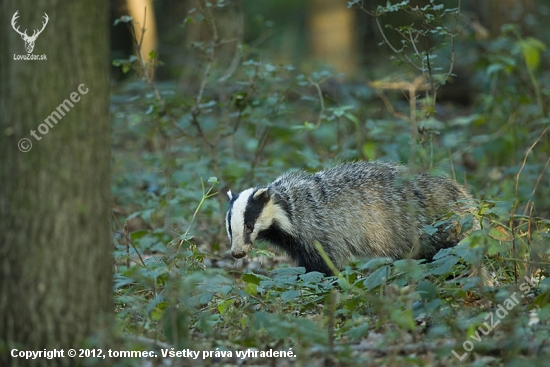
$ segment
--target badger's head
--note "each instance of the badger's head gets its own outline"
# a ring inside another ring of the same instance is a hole
[[[231,242],[231,253],[234,258],[242,258],[249,253],[253,245],[260,236],[276,224],[280,229],[288,231],[291,227],[288,217],[284,211],[276,201],[274,196],[269,188],[265,187],[263,188],[252,188],[245,190],[239,194],[233,194],[230,190],[227,194],[229,199],[229,209],[226,216],[226,226],[228,235]]]

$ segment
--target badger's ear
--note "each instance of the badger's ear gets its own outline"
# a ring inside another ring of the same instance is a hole
[[[268,201],[270,196],[268,188],[262,188],[257,190],[253,197],[255,200]]]
[[[231,191],[229,190],[227,193],[228,200],[231,201],[233,199],[233,195]]]

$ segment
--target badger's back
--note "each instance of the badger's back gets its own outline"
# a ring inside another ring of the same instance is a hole
[[[265,240],[285,251],[308,271],[317,270],[327,273],[327,268],[314,247],[315,240],[319,242],[335,264],[339,266],[353,257],[381,257],[402,258],[412,253],[421,258],[431,258],[439,249],[455,245],[459,240],[452,230],[440,230],[431,236],[422,233],[422,228],[449,212],[463,212],[464,201],[472,199],[461,186],[446,176],[432,176],[425,174],[413,175],[405,167],[389,163],[377,162],[356,162],[337,166],[317,173],[291,172],[282,175],[265,189],[255,189],[260,195],[252,193],[251,198],[265,196],[260,204],[264,218],[255,224],[267,228],[259,228],[255,240]],[[416,254],[412,248],[414,243],[419,243],[420,247]]]

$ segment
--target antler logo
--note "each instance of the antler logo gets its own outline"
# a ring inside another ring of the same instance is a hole
[[[23,32],[19,31],[19,25],[16,29],[16,20],[18,17],[18,10],[13,16],[11,24],[14,30],[21,35],[25,43],[25,47],[28,54],[32,53],[34,48],[35,42],[38,36],[44,29],[47,24],[49,19],[46,12],[44,16],[45,22],[43,22],[42,30],[34,30],[32,36],[28,36],[26,32],[27,30]]]

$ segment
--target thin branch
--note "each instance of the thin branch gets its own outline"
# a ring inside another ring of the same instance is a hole
[[[534,206],[534,203],[532,203],[532,197],[535,193],[538,186],[550,162],[550,157],[549,157],[540,173],[533,189],[531,193],[531,198],[528,202],[528,204],[525,209],[523,214],[525,217],[530,201]],[[531,206],[531,212],[533,208]]]
[[[197,130],[200,136],[207,144],[211,149],[216,145],[208,137],[205,133],[198,118],[201,102],[208,79],[210,75],[215,53],[215,48],[217,47],[219,39],[217,28],[209,7],[205,6],[203,10],[206,15],[207,22],[210,26],[212,34],[212,41],[210,46],[207,51],[207,62],[203,74],[199,90],[195,99],[195,104],[191,110],[192,118],[191,122]]]
[[[237,17],[238,19],[234,22],[238,24],[237,29],[237,37],[229,40],[223,40],[219,43],[222,44],[236,42],[235,52],[232,60],[230,64],[226,70],[218,80],[220,82],[224,82],[233,75],[237,68],[239,64],[240,60],[242,56],[242,52],[241,47],[243,43],[244,31],[244,13],[241,6],[241,3],[237,1],[236,7]]]
[[[259,72],[260,63],[255,64],[255,69],[253,75],[250,77],[245,99],[239,103],[242,107],[239,108],[239,112],[231,130],[220,134],[218,138],[221,139],[235,134],[239,127],[242,119],[242,115],[246,105],[256,91],[255,87],[257,83]]]
[[[153,92],[155,98],[159,104],[161,109],[161,114],[167,117],[174,127],[178,129],[182,136],[193,137],[185,129],[180,126],[172,115],[168,111],[166,102],[162,97],[154,81],[154,73],[155,67],[153,58],[153,66],[149,67],[142,57],[142,48],[144,36],[146,30],[145,25],[147,7],[144,10],[144,17],[141,32],[140,39],[138,42],[135,28],[133,23],[128,27],[131,33],[138,59],[140,71],[143,78],[149,87]],[[150,76],[149,69],[153,70],[152,71]]]
[[[519,171],[516,176],[516,181],[515,188],[516,200],[518,196],[519,179],[523,169],[524,169],[528,156],[532,150],[544,135],[548,129],[549,128],[545,128],[545,129],[535,141],[527,150],[525,154],[524,159]]]
[[[539,175],[535,185],[532,191],[531,195],[534,195],[537,188],[550,162],[550,157],[549,157]]]
[[[122,233],[117,231],[116,233],[123,234],[126,239],[127,243],[130,243],[135,251],[140,260],[143,267],[145,267],[146,266],[143,259],[140,254],[130,237],[128,233],[128,222],[127,220],[123,227],[123,231]]]
[[[416,54],[419,55],[421,54],[417,48],[416,43],[418,39],[418,34],[415,35],[417,36],[413,38],[412,32],[410,27],[409,29],[408,27],[408,31],[409,39],[411,43]]]
[[[319,83],[315,82],[310,78],[308,78],[308,81],[316,88],[318,95],[321,107],[318,116],[315,128],[319,127],[321,123],[322,118],[325,111],[324,99],[322,93]]]
[[[394,47],[389,41],[386,36],[384,31],[383,31],[378,17],[374,17],[379,30],[385,42],[392,50],[392,51],[398,55],[401,54],[405,57],[410,65],[417,69],[417,70],[422,71],[422,68],[416,65],[412,59],[407,55]]]

